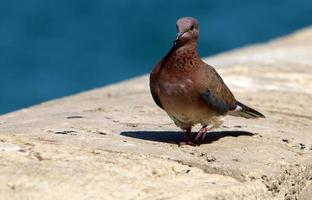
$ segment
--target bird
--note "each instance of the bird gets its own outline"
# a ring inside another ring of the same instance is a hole
[[[173,123],[184,131],[184,138],[182,143],[189,145],[198,145],[203,142],[207,134],[211,129],[220,127],[223,122],[224,117],[228,115],[250,119],[251,118],[265,118],[265,116],[256,110],[242,103],[236,99],[221,77],[214,68],[203,61],[200,56],[197,50],[199,34],[199,22],[194,17],[182,17],[176,21],[177,34],[172,46],[168,52],[156,65],[151,72],[149,81],[150,91],[154,101],[158,106],[164,110],[173,121]],[[192,128],[197,124],[201,124],[202,127],[194,138],[190,139]]]

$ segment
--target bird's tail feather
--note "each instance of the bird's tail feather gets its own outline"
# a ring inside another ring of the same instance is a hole
[[[265,116],[259,112],[254,109],[247,106],[237,101],[237,108],[234,110],[229,112],[230,115],[235,116],[247,118],[265,118]]]

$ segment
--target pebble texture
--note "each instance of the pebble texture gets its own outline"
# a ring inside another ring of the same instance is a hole
[[[147,75],[114,85],[97,89],[72,96],[52,101],[4,115],[0,117],[0,199],[224,199],[310,199],[312,189],[312,69],[312,29],[308,28],[289,36],[264,44],[243,48],[206,59],[207,62],[215,67],[238,99],[257,109],[265,115],[266,119],[247,119],[228,117],[222,127],[208,134],[203,145],[197,147],[187,146],[178,146],[175,142],[182,139],[182,134],[163,111],[155,105],[150,95]]]

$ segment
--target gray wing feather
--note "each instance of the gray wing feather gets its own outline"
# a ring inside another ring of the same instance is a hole
[[[216,96],[208,89],[203,93],[202,92],[202,97],[205,102],[212,108],[218,112],[223,114],[231,110],[235,109],[236,105],[231,105],[227,103],[221,98]]]

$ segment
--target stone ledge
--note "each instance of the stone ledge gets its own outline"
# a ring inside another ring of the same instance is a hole
[[[70,199],[233,199],[308,199],[311,195],[312,161],[312,106],[312,28],[270,42],[244,48],[205,59],[208,63],[215,66],[237,98],[258,109],[268,117],[263,120],[248,120],[240,118],[228,117],[222,127],[209,134],[204,144],[198,147],[179,146],[174,143],[182,137],[181,132],[173,124],[164,112],[155,105],[150,96],[148,86],[148,77],[144,76],[117,84],[45,103],[1,116],[0,121],[0,157],[1,161],[0,188],[0,196],[5,199]]]

